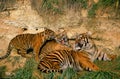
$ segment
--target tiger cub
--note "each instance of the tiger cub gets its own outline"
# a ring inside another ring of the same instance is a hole
[[[67,35],[66,31],[62,31],[64,32],[59,32],[61,33],[57,34],[55,38],[57,42],[63,45],[65,45],[69,47],[70,47],[69,40],[69,39]]]
[[[43,45],[46,40],[49,40],[54,38],[55,36],[55,35],[54,31],[51,30],[46,28],[44,31],[36,34],[28,34],[30,33],[26,34],[22,34],[18,35],[11,40],[8,47],[6,55],[5,55],[1,57],[0,58],[0,59],[4,59],[4,58],[8,57],[12,50],[12,49],[16,49],[18,54],[19,54],[24,57],[28,57],[28,58],[33,56],[34,54],[35,56],[35,58],[38,62],[39,58],[39,50],[42,45]],[[31,55],[30,52],[33,52]]]
[[[105,60],[103,61],[109,60],[109,61],[114,59],[115,57],[116,59],[116,55],[110,54],[106,52],[104,52],[102,48],[101,50],[99,49],[98,48],[95,44],[92,38],[89,33],[83,33],[78,35],[77,36],[75,41],[75,45],[74,49],[77,50],[82,50],[86,51],[92,61],[97,60],[95,59],[101,60]]]
[[[52,51],[40,60],[38,67],[38,69],[41,69],[39,70],[46,73],[51,72],[59,72],[63,71],[67,68],[69,67],[72,68],[77,71],[80,71],[84,69],[86,70],[90,70],[91,72],[91,70],[95,71],[99,70],[99,67],[97,66],[92,62],[90,60],[87,55],[88,54],[81,53],[86,51],[82,51],[78,52],[73,50],[55,50],[53,51]]]

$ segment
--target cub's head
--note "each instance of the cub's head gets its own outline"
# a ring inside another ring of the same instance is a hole
[[[64,31],[56,35],[55,40],[59,43],[63,45],[70,46],[69,44],[69,40],[66,32]]]
[[[45,39],[50,40],[54,39],[56,35],[55,32],[47,28],[44,28],[46,29],[42,32],[41,33],[42,37]]]
[[[82,50],[82,49],[84,50],[88,50],[92,47],[94,43],[93,44],[93,40],[92,40],[90,35],[92,34],[90,33],[86,32],[88,33],[83,33],[76,36],[75,43],[75,50]]]

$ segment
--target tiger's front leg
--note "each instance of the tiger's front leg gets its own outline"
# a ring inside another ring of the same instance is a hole
[[[75,58],[75,62],[78,64],[78,68],[82,67],[80,68],[82,68],[86,70],[92,71],[90,70],[95,71],[99,70],[99,67],[92,62],[88,56],[83,53],[79,52],[75,52],[77,53],[73,53],[73,57]],[[79,70],[81,69],[77,69]]]
[[[33,51],[36,62],[39,62],[39,52],[40,46],[35,46],[34,49],[34,53]]]
[[[82,67],[84,69],[89,71],[93,70],[91,71],[98,71],[99,69],[99,67],[92,62],[88,60],[84,60],[83,63],[81,60],[79,63]]]

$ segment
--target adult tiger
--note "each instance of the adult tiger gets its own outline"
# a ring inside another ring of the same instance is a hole
[[[40,47],[46,42],[44,41],[52,39],[56,36],[55,35],[54,31],[51,30],[46,28],[44,31],[36,34],[32,34],[26,33],[28,34],[22,34],[18,35],[11,40],[8,47],[6,55],[5,55],[1,57],[0,58],[0,59],[4,59],[4,58],[8,57],[11,52],[13,48],[17,50],[17,53],[24,57],[33,57],[31,56],[35,55],[35,58],[38,62],[39,58],[39,53]],[[30,52],[34,52],[32,53],[30,55]]]
[[[95,71],[99,70],[99,66],[98,68],[94,63],[90,61],[89,56],[88,58],[87,54],[82,53],[86,51],[82,51],[78,52],[73,50],[54,50],[50,52],[48,53],[50,54],[48,54],[40,60],[39,64],[38,69],[40,69],[40,71],[48,73],[46,72],[57,72],[61,71],[60,72],[64,70],[69,67],[75,69],[73,70],[79,71],[84,69],[86,70],[90,70],[91,72],[91,70]]]
[[[75,42],[75,46],[74,49],[77,50],[81,50],[79,51],[83,50],[86,51],[92,61],[96,60],[96,59],[100,60],[104,60],[104,61],[108,60],[112,60],[117,56],[109,53],[111,52],[108,53],[103,51],[105,48],[104,49],[102,48],[103,49],[98,49],[98,48],[95,44],[92,38],[90,33],[88,32],[86,33],[84,33],[77,35]]]

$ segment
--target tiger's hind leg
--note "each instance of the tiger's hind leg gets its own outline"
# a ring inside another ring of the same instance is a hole
[[[29,58],[33,57],[33,54],[31,53],[27,53],[27,50],[17,50],[17,53],[21,55],[22,57]]]
[[[41,46],[38,44],[37,43],[34,47],[33,45],[34,49],[33,47],[34,50],[33,51],[34,57],[37,63],[39,63],[39,51]]]

